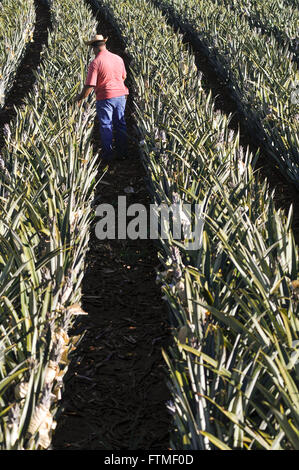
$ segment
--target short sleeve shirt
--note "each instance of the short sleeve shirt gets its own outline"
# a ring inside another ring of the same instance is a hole
[[[96,99],[101,100],[125,95],[129,94],[128,88],[124,85],[124,81],[127,75],[123,59],[119,56],[110,52],[106,49],[98,53],[94,60],[90,63],[86,80],[85,85],[95,87]]]

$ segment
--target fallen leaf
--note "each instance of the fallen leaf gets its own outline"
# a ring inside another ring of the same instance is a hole
[[[73,304],[67,308],[67,312],[72,315],[88,315],[88,313],[84,311],[83,310],[79,304]]]

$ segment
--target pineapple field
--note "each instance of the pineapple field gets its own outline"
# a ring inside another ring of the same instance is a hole
[[[299,287],[298,264],[299,221],[299,144],[298,3],[285,0],[243,1],[223,0],[2,0],[0,7],[0,98],[0,450],[142,450],[168,451],[227,450],[299,450]],[[126,113],[129,141],[129,160],[106,165],[102,160],[94,93],[79,105],[73,101],[84,82],[92,54],[84,42],[96,33],[108,36],[107,48],[125,59],[129,92]],[[100,204],[116,209],[121,195],[131,204],[130,209],[176,206],[184,223],[182,237],[170,223],[157,237],[98,239],[96,232]]]

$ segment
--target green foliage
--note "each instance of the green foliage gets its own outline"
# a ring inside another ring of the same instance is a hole
[[[236,2],[232,0],[156,0],[153,2],[161,7],[182,26],[183,30],[192,34],[195,40],[200,40],[202,50],[206,54],[216,73],[225,84],[247,123],[247,127],[266,148],[269,155],[274,158],[285,176],[298,186],[299,175],[298,133],[299,129],[298,112],[298,98],[296,92],[299,82],[299,75],[293,50],[296,44],[296,31],[298,27],[298,10],[289,8],[270,1],[262,2]],[[261,27],[254,27],[247,19],[258,14],[272,24],[275,10],[279,12],[276,22],[289,39],[281,43],[271,34],[263,34]],[[266,14],[271,8],[271,2],[276,4],[272,15]]]
[[[172,435],[171,445],[173,449],[268,449],[298,449],[298,290],[295,282],[298,270],[298,256],[291,229],[292,208],[287,218],[282,211],[276,211],[266,181],[263,185],[256,179],[252,168],[256,157],[239,146],[238,136],[229,130],[227,117],[214,109],[211,95],[204,95],[191,51],[182,43],[182,36],[173,32],[160,11],[147,1],[133,0],[127,1],[105,0],[100,3],[126,42],[126,49],[131,58],[137,124],[140,136],[140,151],[148,174],[153,202],[169,204],[177,202],[201,205],[204,224],[198,249],[190,251],[185,240],[176,241],[170,229],[168,239],[160,239],[160,259],[162,267],[157,277],[171,314],[174,332],[173,345],[164,355],[169,370],[169,385],[173,398],[170,409],[174,416],[175,430]]]
[[[25,48],[27,43],[32,40],[33,36],[35,19],[36,19],[34,4],[34,0],[29,0],[25,2],[21,0],[9,1],[11,0],[3,0],[0,4],[0,109],[4,104],[6,95],[12,86],[14,77],[20,62],[24,54]]]
[[[90,102],[83,108],[72,102],[85,75],[85,60],[87,52],[83,40],[96,28],[96,22],[80,0],[52,0],[51,7],[53,29],[49,36],[48,48],[44,50],[34,89],[27,97],[22,108],[18,109],[16,118],[8,130],[5,145],[2,151],[0,178],[0,319],[0,448],[5,449],[40,449],[49,447],[55,423],[54,419],[61,393],[62,379],[67,369],[69,361],[67,355],[73,346],[66,332],[73,321],[73,314],[84,313],[79,305],[81,294],[80,288],[84,270],[84,260],[89,238],[89,230],[92,214],[90,208],[94,192],[97,170],[96,165],[97,155],[93,154],[91,135],[95,113],[94,103]]]

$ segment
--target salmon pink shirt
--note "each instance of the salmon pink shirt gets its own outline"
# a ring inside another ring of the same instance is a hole
[[[129,93],[128,88],[124,85],[124,81],[126,78],[126,71],[123,59],[119,56],[110,52],[106,48],[98,53],[94,60],[90,63],[85,84],[87,86],[95,86],[96,100],[101,100],[130,94]]]

